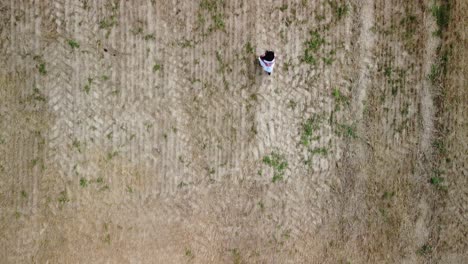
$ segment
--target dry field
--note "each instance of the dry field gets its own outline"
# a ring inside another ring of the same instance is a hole
[[[0,263],[468,263],[468,81],[468,0],[455,0],[83,0],[0,0]],[[266,49],[274,49],[278,59],[272,76],[264,74],[254,60]]]

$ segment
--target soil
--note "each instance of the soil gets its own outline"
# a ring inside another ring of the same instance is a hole
[[[468,257],[467,126],[467,2],[462,0],[444,1],[393,1],[215,0],[179,1],[148,0],[12,1],[0,0],[0,137],[0,258],[3,263],[466,263]],[[275,51],[275,69],[270,76],[263,72],[256,58],[267,50]],[[448,6],[449,17],[434,17],[436,6]]]

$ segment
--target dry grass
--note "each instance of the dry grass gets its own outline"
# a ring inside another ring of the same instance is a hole
[[[468,73],[467,60],[466,34],[462,33],[468,22],[462,15],[468,11],[468,5],[462,1],[452,1],[450,19],[441,34],[443,40],[437,53],[438,59],[447,63],[447,70],[442,69],[432,90],[435,96],[437,128],[431,156],[421,155],[416,144],[407,149],[402,149],[403,145],[394,145],[389,143],[380,124],[386,117],[382,110],[382,93],[370,91],[367,103],[368,110],[364,121],[366,128],[364,137],[365,142],[351,142],[348,146],[344,164],[339,171],[345,180],[335,187],[335,205],[341,213],[332,216],[326,231],[321,232],[321,238],[325,245],[321,252],[327,252],[317,258],[326,259],[330,263],[395,263],[404,261],[414,263],[464,263],[468,246],[466,242],[468,226],[466,202],[468,198],[466,170],[467,123],[464,117],[467,111],[468,94],[466,77]],[[435,177],[440,177],[443,181],[439,183],[430,180]],[[422,136],[416,133],[416,138]],[[448,58],[441,58],[449,54]]]
[[[31,47],[27,23],[21,20],[22,11],[10,11],[18,16],[18,36],[14,36],[22,53],[0,54],[15,65],[0,69],[0,208],[1,258],[43,262],[98,262],[104,259],[117,262],[123,259],[171,263],[398,263],[463,263],[468,251],[467,190],[467,91],[466,0],[450,1],[450,16],[432,17],[431,2],[373,0],[370,10],[362,10],[360,1],[291,1],[272,8],[273,15],[267,14],[269,2],[259,14],[253,13],[262,3],[205,0],[194,3],[181,1],[179,7],[162,0],[146,12],[162,19],[141,22],[133,35],[125,31],[125,25],[135,24],[134,18],[144,19],[130,1],[122,3],[123,15],[114,4],[109,7],[108,21],[87,19],[95,15],[78,6],[67,6],[92,34],[67,36],[71,40],[58,42],[58,30],[66,31],[69,23],[56,23],[50,18],[51,28]],[[251,61],[264,43],[273,43],[282,53],[274,74],[268,80]],[[423,121],[421,90],[426,77],[421,67],[435,65],[436,69],[429,79],[435,129],[428,129]],[[44,44],[50,52],[65,45],[66,52],[33,56],[41,51],[28,49]],[[425,58],[426,49],[435,39],[441,45],[433,58]],[[281,36],[281,43],[257,36],[259,31],[274,32],[270,37]],[[376,37],[369,49],[357,40],[361,36]],[[428,31],[427,21],[444,27],[436,35]],[[424,137],[429,137],[431,148],[427,151],[421,147]],[[0,29],[0,33],[16,27],[7,19],[0,20],[10,26]],[[104,47],[119,50],[113,57],[102,51]],[[9,38],[1,38],[0,47],[12,46]],[[371,13],[371,20],[363,21],[364,11]],[[185,28],[191,22],[197,23],[191,32]],[[365,21],[372,25],[369,31],[363,30]],[[320,121],[308,118],[316,114],[321,116]],[[120,95],[107,96],[116,89]],[[364,86],[358,77],[363,71]],[[184,22],[181,30],[175,22]]]

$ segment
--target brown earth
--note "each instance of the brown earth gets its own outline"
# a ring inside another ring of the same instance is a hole
[[[468,146],[467,20],[468,2],[463,0],[443,1],[369,0],[355,1],[276,1],[84,0],[78,1],[0,0],[0,119],[0,263],[468,263]],[[274,49],[278,59],[272,76],[264,74],[254,60],[266,49]]]

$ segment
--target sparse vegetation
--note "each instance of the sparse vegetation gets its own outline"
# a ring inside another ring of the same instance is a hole
[[[447,66],[449,58],[451,51],[451,49],[445,49],[445,50],[441,52],[441,55],[431,67],[431,71],[428,76],[428,78],[434,86],[440,83],[442,78],[447,72]]]
[[[310,152],[312,155],[317,154],[322,155],[324,156],[328,154],[328,150],[326,148],[322,147],[318,148],[315,148],[310,151]]]
[[[314,132],[318,130],[319,128],[320,120],[315,116],[306,120],[302,125],[301,144],[305,146],[308,146],[311,142],[312,141],[317,140],[321,137],[317,136],[314,136]]]
[[[242,262],[242,258],[238,249],[236,248],[231,250],[233,259],[233,263],[236,264],[241,264]]]
[[[138,26],[130,30],[131,33],[135,35],[141,35],[143,32],[143,28],[140,26]]]
[[[391,66],[387,66],[386,68],[385,66],[384,75],[387,77],[391,77],[392,72],[392,68]]]
[[[101,29],[105,29],[106,31],[106,39],[110,34],[111,30],[113,27],[118,25],[117,16],[118,18],[119,2],[117,1],[110,1],[105,4],[105,8],[111,12],[111,15],[99,21],[99,28]]]
[[[338,21],[340,20],[348,14],[349,8],[347,4],[348,3],[341,3],[331,0],[327,2],[329,3],[329,4],[332,9],[332,11]]]
[[[107,160],[111,160],[112,159],[118,155],[118,151],[114,151],[112,152],[108,152],[107,155]]]
[[[224,62],[220,52],[218,50],[215,55],[216,55],[216,59],[218,63],[220,66],[219,72],[224,72],[226,68],[227,65]]]
[[[182,39],[182,40],[178,42],[178,45],[182,48],[190,48],[194,46],[194,44],[197,44],[193,41],[189,40],[185,38]]]
[[[0,199],[5,208],[0,225],[7,260],[55,260],[107,262],[156,260],[160,262],[235,263],[343,263],[462,262],[467,248],[465,226],[465,180],[466,75],[464,14],[468,6],[448,0],[379,2],[334,0],[316,1],[228,1],[224,0],[164,1],[66,1],[50,8],[29,0],[0,7],[0,19],[6,27],[0,45],[5,64],[0,80]],[[274,49],[277,54],[276,72],[268,77],[258,64],[258,54],[265,49]],[[137,242],[125,247],[126,240],[141,237],[153,250]],[[83,249],[98,250],[89,259]],[[170,246],[159,243],[171,236]],[[53,20],[47,17],[52,9]]]
[[[332,95],[335,101],[335,110],[340,110],[340,106],[345,105],[343,106],[348,106],[349,104],[349,98],[341,93],[341,92],[338,88],[334,88]]]
[[[272,152],[270,155],[264,156],[263,161],[263,163],[269,166],[273,169],[273,175],[272,182],[276,182],[283,179],[284,174],[287,167],[288,167],[288,163],[283,155],[280,155],[280,154],[276,152]]]
[[[291,98],[288,102],[288,108],[292,109],[293,110],[297,107],[297,103],[293,100]]]
[[[117,25],[116,17],[112,16],[110,18],[104,19],[99,22],[99,28],[104,29],[110,29],[112,27]]]
[[[107,244],[110,244],[111,240],[110,234],[106,234],[104,237],[103,242]]]
[[[72,143],[73,148],[75,148],[80,154],[81,152],[81,143],[78,139],[74,139]]]
[[[221,5],[224,5],[224,1],[214,0],[202,0],[199,6],[197,24],[197,28],[202,30],[204,36],[208,35],[208,34],[219,30],[225,32],[224,13],[221,12]],[[205,17],[209,17],[211,21],[207,29],[208,33],[204,32],[204,28],[207,21],[206,21]]]
[[[356,125],[354,124],[350,125],[346,124],[338,124],[337,127],[336,132],[339,136],[343,136],[347,138],[355,139],[358,138],[356,130]]]
[[[153,67],[153,72],[156,72],[162,70],[163,66],[161,64],[157,63],[155,63]]]
[[[284,62],[283,66],[283,70],[286,72],[287,72],[291,69],[293,65],[291,61],[291,60],[287,62]]]
[[[80,186],[83,187],[83,188],[88,186],[88,181],[87,179],[82,177],[81,179],[80,177]]]
[[[448,25],[450,17],[450,2],[446,2],[446,3],[439,5],[434,4],[432,7],[431,12],[435,19],[438,27],[438,30],[433,33],[437,36],[441,36],[443,32],[444,32]]]
[[[46,75],[47,73],[47,72],[46,68],[45,63],[40,63],[38,66],[38,70],[41,75]]]
[[[437,64],[433,64],[431,67],[431,71],[429,75],[428,76],[428,77],[432,84],[435,84],[439,75],[440,75],[440,69]]]
[[[191,250],[190,249],[186,249],[185,252],[185,256],[187,256],[189,258],[194,258],[194,256]]]
[[[67,41],[69,42],[68,43],[72,50],[74,49],[78,49],[80,47],[79,43],[72,39],[71,39]]]
[[[89,77],[87,80],[87,82],[84,87],[83,90],[84,90],[86,94],[90,94],[89,93],[91,89],[91,86],[93,82],[93,79]]]
[[[188,184],[182,181],[177,185],[178,188],[182,188],[188,185]]]
[[[435,186],[440,186],[440,184],[444,182],[444,179],[438,176],[435,176],[430,178],[430,183]]]
[[[66,191],[62,191],[62,193],[61,191],[58,197],[58,200],[59,204],[63,204],[62,205],[70,201],[67,195]]]
[[[46,101],[46,97],[44,95],[38,88],[34,87],[33,89],[33,93],[29,96],[28,95],[27,101],[31,101],[44,102]],[[0,138],[0,142],[1,144],[1,140]]]
[[[216,14],[212,16],[213,23],[211,27],[210,25],[209,31],[211,32],[217,30],[225,31],[225,24],[223,19],[224,19],[222,14]]]
[[[395,194],[395,192],[393,191],[389,192],[387,191],[382,195],[382,199],[384,199],[384,200],[392,198]]]
[[[264,203],[261,201],[259,201],[258,204],[259,207],[262,212],[264,212],[265,208]]]
[[[252,45],[250,41],[248,41],[245,45],[245,49],[246,53],[250,54],[254,54],[254,50],[255,51],[253,46]]]
[[[155,38],[154,34],[148,34],[144,36],[144,40],[148,41],[151,40],[155,40]]]
[[[424,256],[428,255],[432,253],[432,247],[430,245],[426,244],[425,244],[419,249],[418,249],[416,253],[419,255]]]
[[[304,52],[304,54],[303,61],[308,64],[315,65],[317,61],[317,53],[322,45],[326,42],[325,41],[322,37],[318,31],[310,31],[310,38],[305,44],[306,48]]]

